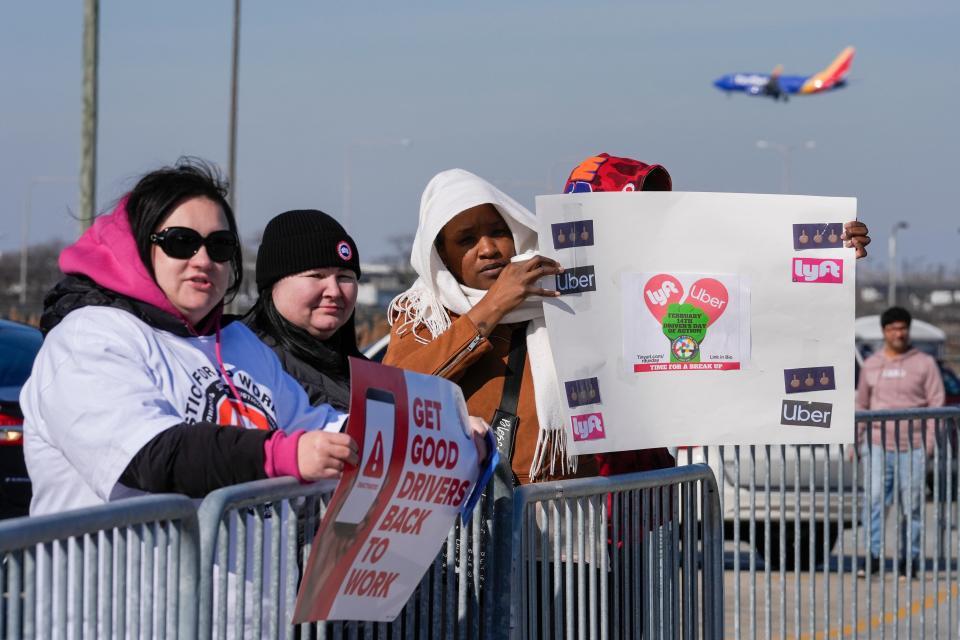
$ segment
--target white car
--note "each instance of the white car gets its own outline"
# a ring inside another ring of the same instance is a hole
[[[800,562],[802,568],[809,567],[810,545],[812,541],[814,565],[821,564],[832,549],[843,527],[851,527],[858,517],[855,487],[863,486],[862,470],[849,456],[850,446],[837,445],[739,446],[739,465],[737,458],[738,448],[733,446],[687,447],[674,452],[678,465],[700,463],[708,464],[717,478],[727,540],[734,540],[738,528],[741,543],[749,543],[751,516],[754,520],[754,547],[762,559],[768,548],[771,567],[779,568],[781,528],[784,532],[786,569],[795,567],[795,544],[799,538]],[[770,544],[766,537],[766,521],[770,519]]]

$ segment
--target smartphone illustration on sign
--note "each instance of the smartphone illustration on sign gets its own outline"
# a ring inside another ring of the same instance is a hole
[[[334,522],[336,528],[345,532],[355,530],[364,522],[386,482],[387,470],[393,449],[395,426],[395,400],[393,394],[379,389],[370,388],[366,391],[365,412],[366,427],[363,450],[358,470],[351,487]]]

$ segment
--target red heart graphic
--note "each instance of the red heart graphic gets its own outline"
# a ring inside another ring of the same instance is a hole
[[[678,303],[683,296],[684,290],[682,284],[674,276],[667,274],[657,274],[648,280],[643,289],[645,302],[651,313],[658,321],[662,320],[667,311],[669,304]]]
[[[722,315],[728,306],[729,296],[727,289],[720,281],[712,278],[703,278],[692,284],[687,302],[695,305],[705,312],[709,319],[708,326],[712,325],[714,321]]]

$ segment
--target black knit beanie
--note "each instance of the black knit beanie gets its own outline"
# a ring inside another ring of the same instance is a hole
[[[354,241],[334,218],[319,210],[291,210],[278,215],[268,222],[263,234],[256,261],[256,279],[258,290],[263,292],[281,278],[312,269],[335,267],[350,269],[360,276],[361,272],[358,252]]]

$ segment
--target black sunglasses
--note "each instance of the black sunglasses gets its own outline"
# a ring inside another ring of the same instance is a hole
[[[221,230],[213,232],[205,237],[195,230],[187,227],[170,227],[150,235],[150,242],[159,246],[167,256],[177,259],[189,259],[198,252],[201,246],[205,246],[210,259],[219,263],[230,261],[236,255],[239,245],[238,236],[231,230]]]

